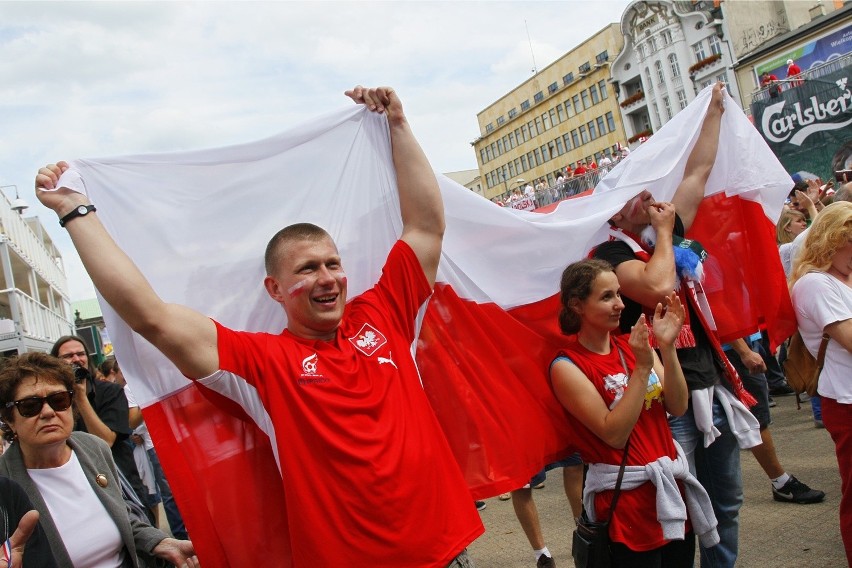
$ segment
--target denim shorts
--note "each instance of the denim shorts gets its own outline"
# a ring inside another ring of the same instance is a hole
[[[533,487],[545,481],[546,477],[546,472],[553,469],[571,466],[575,465],[579,465],[583,463],[580,457],[579,453],[575,453],[565,459],[547,464],[544,469],[534,475],[530,482],[530,487]]]

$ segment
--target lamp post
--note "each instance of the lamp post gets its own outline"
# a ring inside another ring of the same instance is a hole
[[[20,198],[18,190],[17,185],[11,184],[13,185],[6,185],[0,186],[0,190],[8,188],[15,188],[15,199],[11,203],[11,209],[16,212],[20,215],[22,215],[23,210],[27,209],[29,206],[26,201]]]

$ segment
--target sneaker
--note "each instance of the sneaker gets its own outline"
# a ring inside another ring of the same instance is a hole
[[[824,429],[825,427],[823,421],[820,419],[815,419],[814,422],[815,428],[820,429]]]
[[[768,399],[768,404],[769,408],[773,408],[777,406],[777,402],[774,400],[772,396],[769,396]]]
[[[480,511],[484,510],[487,506],[486,502],[481,500],[479,500],[475,501],[476,510]]]
[[[823,501],[825,494],[823,491],[815,490],[803,483],[793,476],[790,478],[780,490],[773,487],[773,499],[782,502],[789,502],[803,504],[817,503]]]
[[[507,501],[511,499],[511,493],[507,492],[507,493],[500,494],[498,498],[502,501]]]
[[[539,558],[536,565],[537,568],[555,568],[556,564],[552,557],[545,555],[547,554],[542,554]]]
[[[783,384],[783,385],[771,388],[769,391],[771,395],[776,396],[790,396],[796,393],[788,384]]]
[[[532,487],[535,489],[542,489],[545,487],[545,483],[543,480],[542,482]]]

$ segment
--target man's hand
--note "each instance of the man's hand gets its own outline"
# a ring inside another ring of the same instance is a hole
[[[200,564],[195,554],[194,548],[191,541],[185,540],[179,540],[172,538],[166,538],[156,545],[152,551],[153,555],[169,562],[179,568],[199,568]]]
[[[750,348],[748,344],[742,339],[738,339],[731,342],[733,349],[737,354],[748,371],[753,374],[766,372],[766,366],[762,357]]]
[[[659,234],[664,231],[669,234],[673,233],[675,221],[675,208],[673,204],[668,202],[657,202],[648,207],[648,214],[652,228]]]
[[[359,85],[350,90],[345,91],[345,95],[349,97],[357,103],[365,105],[369,110],[381,114],[386,112],[389,121],[393,122],[404,120],[404,116],[401,102],[393,89],[390,87],[366,88]]]
[[[39,518],[39,513],[35,510],[31,510],[24,514],[20,520],[17,528],[10,538],[11,552],[11,559],[3,557],[11,568],[23,568],[23,556],[26,543],[36,528]]]
[[[80,193],[67,188],[57,188],[57,184],[60,177],[70,166],[64,160],[53,164],[49,164],[39,170],[35,179],[35,192],[37,197],[42,204],[56,212],[60,218],[73,210],[77,206],[90,204],[88,198]],[[47,189],[56,191],[43,191]]]

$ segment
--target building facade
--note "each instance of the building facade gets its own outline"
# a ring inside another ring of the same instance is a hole
[[[734,75],[728,72],[734,61],[734,54],[723,29],[722,10],[711,2],[690,2],[659,0],[638,0],[629,5],[622,15],[620,26],[624,46],[613,62],[611,69],[612,83],[619,96],[619,105],[629,144],[634,145],[658,129],[692,101],[701,89],[718,81],[725,82],[732,96],[739,102],[739,93]]]
[[[598,159],[624,141],[625,136],[615,95],[609,82],[608,70],[612,57],[621,51],[623,39],[617,24],[611,24],[477,114],[481,135],[473,142],[482,183],[482,195],[487,198],[505,198],[514,188],[543,179],[552,187],[556,180],[556,174],[568,166],[574,167],[579,160]]]
[[[71,317],[67,282],[60,253],[41,224],[37,217],[24,218],[19,211],[12,208],[13,203],[4,194],[0,200],[0,260],[2,267],[0,279],[0,353],[6,357],[29,351],[48,351],[57,338],[73,332],[74,326]]]

